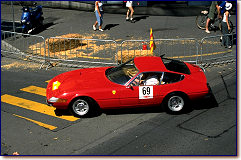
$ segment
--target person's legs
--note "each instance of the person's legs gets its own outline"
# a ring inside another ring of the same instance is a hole
[[[228,39],[229,37],[226,35],[224,34],[228,34],[228,28],[226,22],[222,22],[221,24],[222,26],[221,30],[222,29],[221,31],[224,36],[223,36],[222,40],[222,44],[226,47],[230,46],[230,44],[228,43],[230,43]]]
[[[96,28],[97,23],[98,25],[98,20],[97,22],[96,20],[93,26],[93,29],[95,32]]]
[[[134,10],[132,6],[130,7],[129,8],[130,12],[131,10],[130,16],[130,20],[133,20],[133,16]]]
[[[102,31],[103,31],[102,27],[103,21],[103,14],[101,14],[99,26],[99,30]]]
[[[207,18],[206,25],[206,33],[210,33],[209,29],[208,29],[210,21],[210,18]]]
[[[126,20],[129,20],[129,16],[130,10],[128,8],[126,15]]]

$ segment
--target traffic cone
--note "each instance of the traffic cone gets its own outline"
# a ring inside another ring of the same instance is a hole
[[[147,50],[147,46],[145,42],[142,42],[142,50]]]

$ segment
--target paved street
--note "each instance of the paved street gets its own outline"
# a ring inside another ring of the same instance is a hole
[[[73,68],[55,67],[48,70],[39,70],[40,64],[23,60],[1,57],[1,132],[1,154],[6,154],[10,155],[16,151],[22,155],[202,155],[220,155],[233,156],[237,155],[237,122],[236,93],[237,89],[236,80],[236,62],[208,66],[205,73],[212,89],[214,97],[210,99],[203,99],[192,104],[195,109],[192,112],[180,115],[170,115],[157,108],[128,109],[118,110],[111,110],[105,111],[97,117],[79,119],[72,116],[65,112],[55,114],[54,108],[46,106],[45,101],[45,90],[48,81],[55,76],[66,71],[73,70]],[[113,14],[104,14],[104,32],[92,31],[92,25],[95,21],[95,17],[93,12],[44,8],[45,28],[35,34],[47,37],[57,36],[72,33],[79,33],[84,37],[110,39],[118,41],[133,39],[149,39],[150,28],[153,28],[154,38],[196,38],[199,40],[208,35],[202,30],[198,29],[195,24],[195,16],[188,16],[184,17],[176,16],[159,16],[135,15],[138,21],[134,23],[125,22],[125,15]],[[10,6],[2,5],[1,10],[2,15],[1,19],[5,21],[11,21],[12,16],[10,11]],[[20,17],[20,6],[15,6],[15,18]],[[232,20],[236,27],[236,17],[234,14]],[[218,31],[209,35],[218,35],[222,33]],[[235,52],[235,45],[232,52]]]

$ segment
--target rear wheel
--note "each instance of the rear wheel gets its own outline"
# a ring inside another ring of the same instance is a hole
[[[203,14],[201,14],[197,16],[196,19],[196,24],[198,28],[204,30],[206,27],[207,16]]]
[[[182,113],[187,108],[188,100],[183,94],[182,94],[173,93],[169,95],[165,98],[164,103],[164,108],[167,113],[176,114]]]

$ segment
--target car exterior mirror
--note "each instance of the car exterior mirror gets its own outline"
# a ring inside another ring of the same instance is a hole
[[[134,88],[130,85],[126,86],[127,89],[132,89]]]

